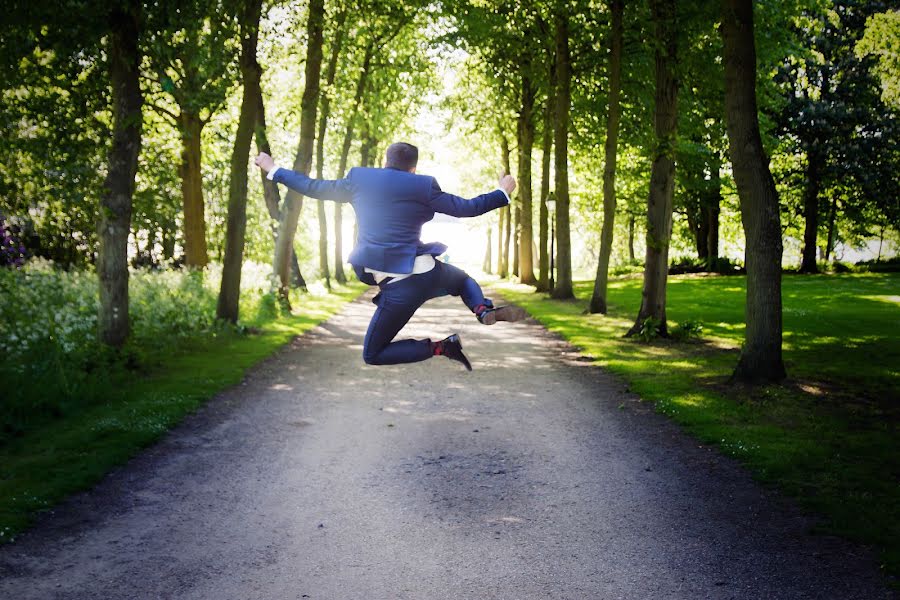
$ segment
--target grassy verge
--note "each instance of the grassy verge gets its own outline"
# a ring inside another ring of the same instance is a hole
[[[655,341],[649,344],[622,337],[640,308],[641,279],[620,279],[610,283],[608,316],[584,314],[592,291],[592,282],[577,282],[575,302],[554,301],[528,287],[511,284],[491,284],[506,298],[519,304],[551,330],[562,335],[600,365],[624,378],[632,390],[703,442],[718,445],[723,452],[741,460],[761,482],[773,484],[799,500],[807,508],[823,516],[819,528],[877,547],[886,573],[900,576],[900,399],[900,274],[864,274],[860,275],[790,276],[784,278],[784,354],[790,379],[782,385],[751,389],[727,385],[727,380],[736,363],[743,334],[745,279],[741,277],[671,277],[667,303],[670,325],[686,321],[703,322],[702,340],[691,342]]]
[[[257,334],[243,335],[228,329],[184,341],[174,352],[160,350],[145,358],[150,370],[131,381],[115,396],[104,402],[90,405],[80,412],[49,422],[0,448],[0,542],[9,541],[27,526],[38,512],[51,506],[69,494],[90,487],[111,468],[125,461],[156,439],[217,392],[240,381],[246,370],[291,340],[334,314],[348,301],[359,295],[366,288],[361,284],[351,284],[328,295],[301,297],[294,314],[261,324]]]

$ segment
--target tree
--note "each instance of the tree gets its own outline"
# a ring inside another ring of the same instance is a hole
[[[248,176],[248,157],[256,121],[257,99],[260,92],[261,69],[257,61],[257,43],[262,0],[244,0],[240,8],[241,50],[240,62],[243,84],[243,89],[239,121],[232,154],[224,261],[222,277],[217,307],[217,317],[236,323],[238,319],[241,275],[246,225],[246,211]]]
[[[651,0],[650,4],[656,39],[655,64],[656,87],[654,124],[656,136],[656,145],[653,158],[647,207],[647,225],[645,263],[643,283],[642,302],[634,325],[627,334],[632,335],[640,331],[648,318],[659,323],[658,331],[661,336],[667,336],[666,309],[666,288],[668,268],[668,253],[671,236],[675,169],[675,154],[677,142],[677,108],[678,86],[675,74],[677,63],[676,0]]]
[[[900,45],[900,10],[891,10],[870,16],[866,19],[865,33],[855,46],[855,51],[857,58],[862,58],[868,55],[874,55],[878,57],[878,62],[874,69],[880,78],[882,89],[882,101],[896,109],[900,109],[900,55],[896,50]]]
[[[323,49],[324,0],[310,0],[307,28],[308,37],[305,73],[305,86],[301,104],[301,123],[300,140],[293,167],[294,171],[309,174],[312,160]],[[275,247],[274,270],[279,281],[279,292],[283,301],[287,302],[290,285],[290,272],[294,238],[302,205],[303,196],[290,189],[285,198]]]
[[[608,273],[613,240],[616,205],[616,195],[615,184],[618,132],[620,116],[621,65],[623,40],[623,22],[624,4],[623,0],[611,0],[611,34],[609,68],[609,102],[607,116],[607,134],[604,149],[605,156],[603,178],[603,223],[597,273],[592,296],[589,307],[590,313],[607,313],[607,295]]]
[[[347,16],[347,8],[343,6],[335,19],[332,35],[331,52],[326,70],[326,79],[324,92],[321,99],[318,133],[316,141],[316,170],[317,178],[324,178],[324,148],[328,122],[330,115],[331,104],[338,63],[342,48],[345,35],[345,24]],[[330,275],[328,261],[328,233],[325,206],[320,200],[317,204],[317,212],[320,235],[319,244],[320,274],[325,279],[326,287],[330,289]]]
[[[770,173],[759,130],[756,95],[756,57],[753,24],[753,0],[722,0],[721,33],[724,45],[725,105],[731,162],[740,200],[742,221],[746,238],[747,293],[745,342],[733,378],[742,382],[761,383],[782,380],[786,375],[782,358],[781,260],[782,246],[779,206],[774,181]]]
[[[558,274],[555,287],[551,292],[552,297],[558,299],[573,299],[574,295],[572,280],[571,247],[569,221],[568,152],[568,138],[569,114],[571,99],[571,69],[569,49],[569,28],[568,15],[563,7],[558,7],[555,16],[556,69],[555,128],[555,194],[556,206],[557,270]]]
[[[113,101],[113,142],[109,157],[109,167],[101,200],[99,231],[99,253],[97,267],[99,282],[99,295],[98,330],[101,341],[115,347],[121,346],[127,338],[129,330],[127,244],[130,231],[131,207],[138,156],[140,151],[143,96],[140,89],[139,69],[141,58],[138,48],[138,42],[141,30],[141,3],[136,0],[123,0],[112,5],[109,15],[108,69]]]
[[[209,262],[206,235],[206,224],[202,172],[202,131],[222,105],[236,79],[236,37],[235,24],[222,0],[163,0],[154,10],[150,33],[149,48],[151,72],[144,74],[162,93],[149,105],[174,126],[181,136],[181,163],[179,169],[182,186],[185,265],[202,268]],[[175,102],[177,110],[165,104],[168,97]]]
[[[802,189],[803,243],[800,271],[806,273],[818,272],[817,258],[830,256],[839,215],[849,218],[854,229],[867,228],[872,223],[852,221],[879,212],[867,209],[867,205],[891,213],[891,205],[884,200],[891,195],[884,187],[897,179],[889,174],[900,167],[896,160],[897,114],[881,100],[881,87],[874,71],[877,65],[873,59],[857,56],[856,47],[865,29],[867,18],[879,8],[880,3],[862,3],[851,0],[837,0],[824,7],[815,6],[798,17],[795,34],[806,50],[784,58],[777,77],[783,96],[783,106],[777,117],[785,144],[798,156],[805,157]],[[818,241],[824,229],[828,242],[822,247]]]

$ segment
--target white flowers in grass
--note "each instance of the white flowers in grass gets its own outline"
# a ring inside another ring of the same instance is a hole
[[[70,356],[90,353],[97,345],[98,283],[96,273],[87,271],[63,271],[44,260],[32,260],[20,269],[0,269],[0,355],[9,360],[26,355],[45,352]],[[130,314],[133,339],[140,345],[163,343],[166,338],[191,336],[212,329],[215,322],[215,311],[221,276],[221,267],[212,265],[204,273],[185,270],[132,270],[129,279]],[[269,286],[270,264],[247,263],[242,272],[241,315],[253,316]]]

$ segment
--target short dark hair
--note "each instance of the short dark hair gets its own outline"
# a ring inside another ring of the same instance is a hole
[[[405,171],[408,171],[417,165],[418,155],[418,148],[408,143],[402,142],[397,142],[392,144],[387,148],[385,156],[385,168],[392,168]]]

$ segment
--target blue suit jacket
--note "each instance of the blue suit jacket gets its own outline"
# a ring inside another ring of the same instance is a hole
[[[392,273],[411,273],[417,255],[426,254],[439,255],[446,251],[447,246],[441,243],[424,244],[420,239],[422,225],[432,219],[437,212],[459,217],[477,216],[509,204],[506,196],[500,189],[468,200],[442,191],[433,177],[387,168],[352,168],[345,179],[333,180],[320,180],[280,167],[273,176],[273,180],[311,198],[351,203],[355,211],[360,234],[348,261],[356,268],[358,276],[366,268]],[[375,283],[371,277],[360,277],[364,282]]]

